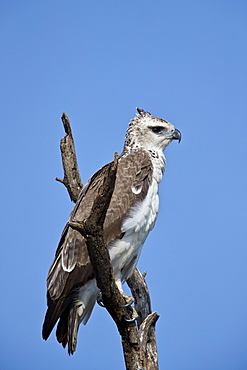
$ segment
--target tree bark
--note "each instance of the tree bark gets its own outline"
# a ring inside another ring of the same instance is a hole
[[[130,288],[135,301],[135,308],[139,316],[136,322],[127,321],[132,313],[132,308],[125,306],[126,302],[124,297],[120,292],[115,282],[108,250],[103,237],[103,225],[115,184],[118,162],[117,153],[113,161],[108,166],[108,171],[105,177],[103,185],[98,195],[95,199],[90,216],[82,222],[70,222],[70,226],[78,230],[85,238],[90,258],[94,271],[98,287],[102,294],[102,300],[105,307],[115,322],[122,339],[123,351],[127,370],[158,370],[158,359],[155,332],[155,324],[159,317],[156,312],[151,312],[151,307],[149,291],[143,275],[142,275],[137,268],[127,282]],[[78,168],[71,127],[67,115],[63,112],[62,119],[66,135],[61,141],[60,145],[64,171],[64,180],[57,178],[55,180],[62,182],[66,187],[72,201],[76,202],[82,188],[82,184]]]
[[[64,172],[64,179],[56,178],[56,180],[62,183],[66,186],[68,192],[71,200],[76,203],[78,197],[83,185],[81,179],[78,167],[75,149],[73,137],[71,129],[70,122],[66,114],[67,113],[63,113],[61,118],[63,123],[66,135],[61,139],[60,143],[60,147]]]

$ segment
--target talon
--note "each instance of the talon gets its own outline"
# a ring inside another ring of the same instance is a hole
[[[123,296],[126,301],[127,301],[126,304],[120,306],[123,307],[127,307],[131,305],[135,302],[135,300],[132,296],[128,296],[127,294],[122,293]]]
[[[99,306],[104,307],[105,307],[102,300],[102,294],[100,291],[97,297],[97,302]]]
[[[139,316],[135,308],[131,306],[130,307],[131,311],[132,309],[132,317],[129,319],[125,318],[124,320],[128,322],[134,322],[138,317]]]

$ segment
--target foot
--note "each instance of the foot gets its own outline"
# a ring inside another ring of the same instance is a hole
[[[133,307],[135,306],[129,306],[129,308],[130,312],[128,316],[125,317],[125,321],[130,322],[134,322],[138,317],[139,316],[135,308]]]
[[[123,296],[126,302],[126,304],[125,305],[121,305],[121,307],[128,307],[129,311],[129,315],[125,317],[125,321],[130,322],[134,322],[138,317],[139,316],[136,310],[132,305],[134,302],[134,298],[131,296],[126,295],[128,294],[122,293]],[[102,299],[102,294],[100,291],[97,297],[97,302],[101,307],[105,307],[103,302]]]
[[[126,304],[121,306],[122,307],[127,307],[133,304],[135,301],[133,297],[128,295],[124,293],[121,293],[124,298],[126,302]]]
[[[128,295],[124,293],[122,293],[123,296],[126,302],[126,304],[121,306],[122,307],[128,307],[129,311],[129,313],[128,317],[125,318],[125,321],[130,322],[134,322],[137,318],[139,316],[134,306],[131,305],[135,302],[135,299],[131,296]]]

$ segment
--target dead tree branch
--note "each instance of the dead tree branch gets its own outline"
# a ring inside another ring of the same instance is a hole
[[[70,198],[73,202],[77,201],[79,194],[82,188],[82,183],[78,167],[76,155],[75,150],[74,142],[71,129],[70,122],[66,114],[67,113],[63,113],[61,118],[63,123],[66,135],[61,139],[60,143],[60,147],[61,153],[64,172],[64,179],[58,178],[56,180],[64,184],[69,194]]]
[[[115,322],[122,339],[122,343],[126,367],[127,370],[158,370],[158,360],[155,333],[155,324],[159,317],[156,312],[152,313],[151,309],[150,298],[147,285],[141,273],[136,269],[131,277],[127,282],[135,299],[135,307],[139,315],[137,325],[133,322],[125,321],[131,312],[131,308],[122,306],[126,303],[124,298],[117,288],[114,278],[108,250],[104,240],[103,229],[104,221],[114,188],[117,170],[118,160],[116,153],[114,161],[109,164],[102,188],[95,200],[93,206],[91,213],[88,219],[81,223],[77,222],[70,222],[69,225],[79,231],[85,238],[90,258],[94,271],[98,286],[102,294],[103,303]],[[62,119],[66,135],[61,141],[61,152],[64,170],[64,180],[56,179],[65,185],[69,193],[71,200],[76,201],[79,195],[82,185],[77,163],[73,137],[68,116],[63,112]]]

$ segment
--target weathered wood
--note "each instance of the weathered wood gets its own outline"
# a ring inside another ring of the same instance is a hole
[[[60,143],[60,147],[61,153],[64,172],[64,178],[62,179],[57,177],[56,180],[64,184],[69,194],[70,198],[73,202],[77,201],[79,194],[82,188],[82,183],[78,167],[75,149],[73,137],[69,119],[65,113],[63,113],[61,118],[63,123],[66,135],[61,139]]]
[[[82,222],[70,222],[69,225],[81,232],[85,238],[91,262],[93,266],[97,284],[102,294],[102,300],[104,305],[115,322],[122,339],[123,351],[127,370],[158,370],[158,359],[155,334],[155,324],[159,316],[154,312],[152,313],[149,293],[148,288],[143,275],[136,268],[131,278],[127,282],[135,299],[135,307],[139,315],[137,323],[126,321],[132,313],[131,307],[122,307],[126,302],[124,297],[118,289],[114,279],[109,253],[103,237],[103,227],[104,221],[114,188],[118,162],[116,153],[114,161],[108,165],[108,172],[105,177],[103,185],[99,193],[94,202],[92,210],[88,219]],[[64,179],[56,179],[65,185],[72,201],[76,202],[82,187],[81,179],[79,173],[71,128],[67,115],[64,112],[62,118],[64,125],[66,135],[61,141],[61,152],[64,170]]]
[[[151,302],[147,284],[146,283],[144,273],[143,276],[137,268],[136,268],[133,273],[131,277],[127,280],[127,283],[130,289],[135,300],[135,307],[137,312],[139,316],[137,320],[138,326],[139,327],[146,317],[152,312],[151,309]]]
[[[158,355],[156,341],[155,329],[155,325],[159,317],[156,312],[152,312],[151,307],[151,302],[148,287],[145,280],[146,273],[141,274],[137,267],[131,277],[126,281],[131,290],[132,295],[135,299],[135,308],[139,316],[137,319],[138,330],[140,338],[140,344],[141,350],[145,359],[145,365],[144,369],[151,370],[158,369]]]

